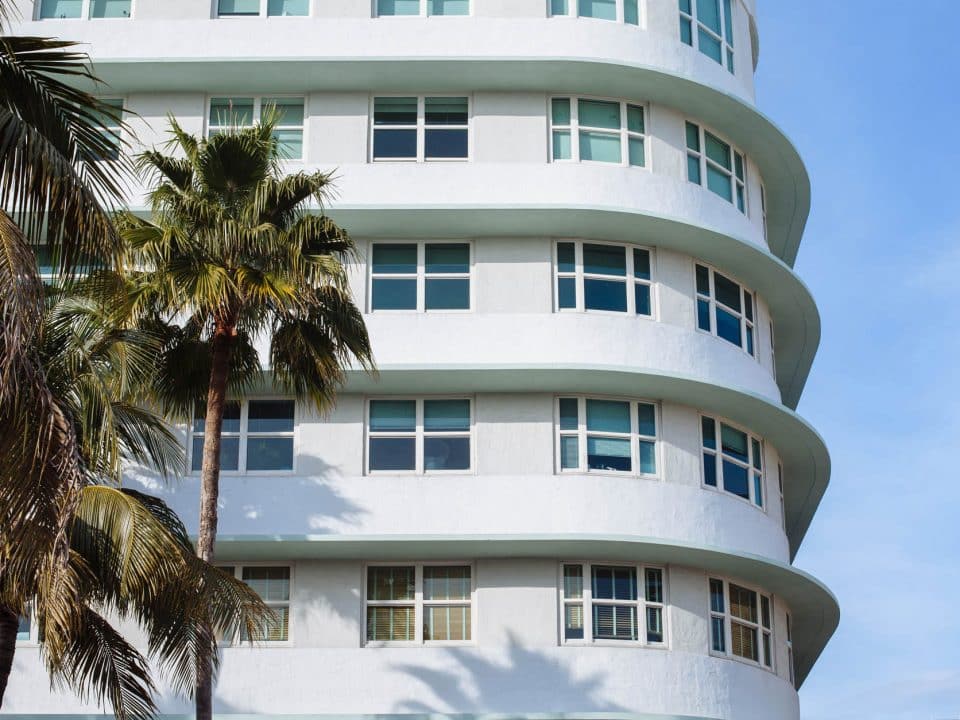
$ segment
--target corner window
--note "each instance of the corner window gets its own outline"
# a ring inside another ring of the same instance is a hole
[[[763,460],[762,443],[760,439],[742,430],[710,417],[702,416],[701,421],[704,477],[704,484],[709,487],[721,489],[750,502],[760,508],[764,506]]]
[[[376,0],[376,13],[378,17],[391,16],[465,16],[470,14],[470,0]]]
[[[224,410],[220,454],[221,470],[225,472],[246,473],[275,472],[292,472],[294,465],[295,402],[291,400],[252,400],[245,402],[228,402]],[[192,428],[192,441],[190,447],[191,470],[198,473],[201,469],[204,442],[205,406],[198,406]]]
[[[468,472],[472,469],[472,400],[463,398],[439,399],[371,399],[368,404],[368,438],[367,469],[369,473],[405,473]]]
[[[271,114],[276,120],[273,136],[277,142],[279,155],[282,160],[302,160],[304,151],[305,102],[303,97],[212,97],[209,104],[207,136],[211,137],[232,128],[249,128]]]
[[[124,109],[124,100],[120,98],[104,98],[100,100],[105,112],[95,114],[97,120],[104,128],[99,132],[110,147],[109,151],[97,159],[101,161],[115,161],[119,159],[121,147],[121,125]]]
[[[657,475],[657,405],[647,402],[612,400],[577,397],[559,397],[557,401],[557,466],[560,472],[595,472],[618,473],[652,476]]]
[[[370,311],[467,311],[471,309],[471,244],[465,243],[420,242],[416,243],[373,243],[371,247],[370,270]]]
[[[561,604],[562,608],[562,637],[564,644],[576,644],[611,641],[660,646],[665,645],[664,612],[665,607],[664,572],[662,568],[627,565],[587,564],[562,564]]]
[[[560,97],[551,99],[551,156],[554,161],[599,162],[641,167],[645,166],[645,110],[643,106],[616,101]]]
[[[129,18],[131,14],[131,0],[42,0],[39,4],[38,19],[72,19],[89,18],[93,19],[108,18]]]
[[[568,16],[599,19],[611,21],[618,21],[634,25],[639,25],[640,21],[638,0],[549,0],[550,16]]]
[[[711,653],[742,659],[773,670],[772,619],[772,601],[769,596],[724,580],[711,578],[709,582],[711,631]]]
[[[366,577],[366,627],[365,638],[368,646],[393,643],[418,644],[469,642],[472,638],[473,615],[472,610],[474,588],[472,567],[468,565],[437,564],[367,566]]]
[[[796,686],[793,648],[792,633],[792,620],[791,616],[788,612],[786,615],[786,642],[788,665],[788,673],[790,682],[792,686]]]
[[[310,0],[218,0],[217,9],[217,17],[259,17],[308,16]]]
[[[252,640],[256,642],[288,642],[290,636],[291,566],[245,565],[243,566],[219,566],[221,570],[230,573],[253,589],[276,616],[276,620],[267,622]],[[250,641],[250,638],[245,631],[238,640],[238,644]]]
[[[688,176],[689,181],[699,185],[705,185],[712,192],[735,205],[743,214],[747,213],[746,188],[746,162],[743,154],[733,149],[732,146],[694,123],[686,122],[686,133]]]
[[[422,161],[466,160],[469,156],[469,99],[465,97],[376,97],[373,102],[372,157],[374,161]]]
[[[602,311],[632,314],[648,317],[653,317],[652,282],[652,251],[646,248],[575,241],[561,241],[556,244],[555,273],[555,311]]]
[[[692,47],[697,47],[701,52],[728,69],[731,74],[735,72],[734,58],[733,5],[732,0],[679,0],[680,37],[682,42]]]
[[[752,356],[756,356],[755,345],[755,310],[756,300],[753,293],[734,281],[706,266],[696,264],[697,323],[698,329],[708,332],[744,350]]]

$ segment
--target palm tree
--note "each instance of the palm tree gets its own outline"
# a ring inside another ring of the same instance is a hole
[[[154,149],[141,155],[141,166],[157,180],[151,194],[152,220],[145,220],[127,213],[120,224],[134,286],[133,310],[164,330],[167,340],[160,355],[156,396],[165,412],[187,420],[205,406],[198,553],[207,563],[214,560],[222,424],[227,397],[240,398],[263,379],[263,365],[254,344],[257,339],[269,340],[269,366],[275,388],[311,402],[322,412],[330,406],[352,360],[373,373],[372,352],[362,315],[353,302],[343,262],[355,252],[352,240],[321,209],[331,193],[332,176],[318,172],[281,176],[274,113],[268,112],[262,123],[247,128],[233,127],[208,139],[193,138],[171,118],[171,156]],[[209,720],[212,714],[212,674],[209,667],[200,668],[196,700],[197,720]],[[311,199],[321,211],[311,213]]]
[[[272,615],[256,594],[244,584],[197,558],[182,522],[161,500],[119,486],[122,463],[133,461],[165,473],[182,468],[183,449],[158,416],[136,403],[151,374],[161,339],[150,333],[116,324],[121,308],[104,303],[98,298],[116,296],[116,278],[107,272],[96,273],[70,290],[50,287],[36,353],[60,416],[68,420],[74,438],[83,485],[63,502],[73,508],[66,522],[64,556],[14,553],[4,533],[0,553],[13,566],[0,579],[0,597],[9,609],[0,625],[0,701],[8,680],[15,647],[18,615],[28,611],[41,629],[41,649],[52,679],[72,687],[81,697],[110,702],[117,717],[144,717],[154,714],[153,682],[146,659],[108,623],[103,613],[138,621],[147,633],[149,654],[177,689],[192,694],[199,655],[214,658],[218,633],[257,637]],[[39,547],[47,546],[42,537],[51,530],[42,523],[21,522],[10,514],[23,505],[11,501],[11,482],[0,486],[0,527],[19,522],[27,542],[40,537]],[[19,582],[24,576],[36,578],[31,586]],[[10,437],[3,444],[20,444]]]

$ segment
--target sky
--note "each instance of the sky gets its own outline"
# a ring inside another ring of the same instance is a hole
[[[758,105],[792,138],[806,162],[813,187],[812,211],[795,268],[814,293],[822,316],[823,340],[798,411],[825,436],[833,461],[832,481],[796,560],[797,566],[817,576],[833,590],[841,605],[841,625],[801,690],[802,720],[960,720],[960,482],[956,458],[960,450],[960,318],[960,143],[953,133],[960,128],[960,46],[953,22],[960,0],[759,0],[760,62],[757,72]]]

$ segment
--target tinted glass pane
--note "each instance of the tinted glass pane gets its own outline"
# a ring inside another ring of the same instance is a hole
[[[730,612],[734,617],[753,622],[757,622],[757,593],[730,583],[729,588]]]
[[[561,272],[575,272],[575,245],[572,243],[558,243],[557,250],[558,270]]]
[[[639,284],[635,286],[635,300],[636,312],[638,315],[651,316],[652,314],[651,294],[650,287],[646,285]]]
[[[386,97],[374,99],[374,125],[414,125],[417,121],[417,97]]]
[[[551,15],[566,15],[568,12],[568,0],[551,0]]]
[[[367,599],[376,601],[413,600],[415,596],[415,566],[398,566],[396,567],[368,567]]]
[[[753,296],[748,292],[744,294],[744,312],[747,319],[752,321],[754,319],[753,306]]]
[[[698,328],[709,332],[712,329],[710,311],[710,305],[708,301],[704,300],[697,300],[697,310]]]
[[[728,170],[732,170],[730,146],[726,143],[720,140],[710,133],[706,131],[705,136],[705,144],[706,154],[709,159]]]
[[[31,620],[28,614],[24,616],[20,616],[19,619],[16,640],[19,641],[26,641],[30,639],[31,627]]]
[[[650,252],[643,249],[633,249],[634,273],[634,277],[647,280],[651,279],[651,267]]]
[[[95,18],[122,18],[130,16],[131,6],[131,0],[91,0],[90,7],[90,17]]]
[[[583,569],[581,565],[563,565],[564,598],[569,599],[579,599],[583,597]]]
[[[219,15],[259,15],[260,5],[260,0],[219,0]]]
[[[569,98],[554,98],[551,102],[551,116],[553,124],[559,126],[569,126],[571,122],[571,102]]]
[[[575,398],[561,398],[559,401],[560,430],[574,430],[578,429],[578,400]]]
[[[704,295],[709,296],[710,292],[709,270],[706,266],[698,265],[696,267],[696,282],[697,292]]]
[[[692,11],[691,0],[679,0],[679,9],[683,12],[689,15]]]
[[[558,304],[560,309],[576,309],[576,288],[574,278],[558,278]]]
[[[459,605],[457,606],[433,606],[424,608],[424,625],[423,632],[425,641],[458,641],[469,640],[471,636],[471,608],[467,605]]]
[[[687,160],[688,172],[688,180],[699,185],[702,184],[701,169],[701,163],[699,158],[691,156],[688,156]]]
[[[656,414],[654,405],[643,403],[638,403],[638,434],[652,437],[656,435]]]
[[[605,281],[586,278],[584,282],[584,301],[586,310],[600,310],[620,312],[626,312],[627,308],[626,291],[626,283],[618,281]]]
[[[469,0],[428,0],[428,15],[469,15]]]
[[[242,579],[249,586],[265,601],[288,601],[290,597],[290,567],[244,567],[242,571]]]
[[[580,604],[566,604],[564,611],[565,620],[564,637],[568,640],[579,640],[584,638],[583,615],[583,606]]]
[[[760,596],[761,606],[761,623],[764,627],[769,629],[771,625],[770,604],[769,599],[765,596]]]
[[[721,423],[721,439],[723,452],[745,463],[748,462],[748,454],[747,435],[744,433],[725,424]]]
[[[560,441],[561,445],[560,449],[561,459],[561,469],[577,469],[580,467],[579,458],[579,441],[577,436],[562,436]]]
[[[717,335],[731,343],[738,346],[742,346],[741,324],[740,318],[723,310],[718,307],[716,312],[717,324]]]
[[[698,29],[698,43],[700,51],[718,63],[722,63],[722,49],[721,42],[702,28]]]
[[[471,568],[467,566],[428,566],[423,568],[423,600],[469,600],[471,595]]]
[[[639,446],[639,454],[640,472],[647,474],[656,474],[655,443],[648,441],[640,441]]]
[[[634,568],[626,567],[594,566],[592,570],[592,590],[594,599],[637,600],[637,587],[636,572]]]
[[[663,638],[662,608],[647,608],[646,612],[647,620],[647,641],[659,643],[663,642]]]
[[[416,402],[412,400],[370,400],[370,430],[374,432],[413,432],[416,428]]]
[[[688,149],[699,152],[700,148],[700,134],[699,127],[692,123],[686,122],[686,140]]]
[[[272,136],[277,140],[279,156],[283,159],[302,159],[303,155],[303,134],[302,130],[296,129],[275,129]]]
[[[416,130],[412,129],[406,130],[388,130],[380,128],[374,131],[374,157],[378,159],[412,159],[416,158],[417,148]]]
[[[468,134],[466,129],[459,130],[425,130],[425,157],[436,159],[462,159],[468,157]]]
[[[717,481],[716,456],[709,453],[703,453],[704,473],[704,484],[713,487],[717,487]]]
[[[459,98],[433,97],[426,97],[425,102],[425,121],[427,125],[436,125],[440,124],[453,125],[466,125],[468,120],[468,99],[464,97]]]
[[[621,472],[630,472],[632,468],[630,443],[629,439],[600,438],[588,435],[587,442],[587,460],[588,468],[592,470],[605,470]]]
[[[627,105],[627,114],[628,130],[634,132],[643,133],[645,129],[644,124],[644,110],[641,106]]]
[[[629,402],[587,399],[586,404],[587,430],[599,432],[631,433],[630,406]]]
[[[392,607],[376,606],[367,606],[367,640],[376,642],[403,641],[409,642],[415,640],[415,608],[411,606]]]
[[[707,185],[708,189],[727,200],[732,202],[732,182],[730,176],[711,166],[707,166]]]
[[[710,579],[710,594],[711,610],[712,612],[721,613],[725,612],[725,600],[722,580]]]
[[[624,21],[629,24],[638,25],[639,23],[638,0],[624,0]]]
[[[613,246],[584,244],[583,251],[584,272],[590,274],[610,275],[620,277],[626,277],[626,253],[625,248]]]
[[[739,312],[741,311],[741,297],[740,286],[719,273],[714,273],[714,283],[716,299],[728,307]]]
[[[227,402],[224,407],[221,429],[221,433],[240,433],[240,419],[241,411],[240,404],[236,402]],[[205,418],[206,406],[202,405],[196,408],[193,429],[194,433],[203,433],[205,428]]]
[[[636,606],[593,605],[593,634],[595,639],[601,639],[633,641],[638,639],[636,611]]]
[[[751,438],[753,467],[758,470],[762,470],[762,455],[760,443],[757,439]]]
[[[704,448],[716,449],[717,445],[716,444],[715,422],[712,418],[702,417],[701,420],[703,443]]]
[[[417,270],[417,246],[413,244],[374,244],[372,254],[372,271],[376,274],[415,274]]]
[[[692,28],[692,24],[689,19],[681,17],[680,20],[680,31],[681,41],[685,44],[692,46],[693,42]]]
[[[733,45],[733,34],[732,11],[732,4],[731,0],[723,0],[724,14],[724,24],[725,38],[729,44]]]
[[[731,622],[731,650],[734,655],[746,658],[758,662],[757,632],[755,628],[749,627],[736,622]]]
[[[616,20],[616,0],[578,0],[578,14],[583,17],[587,17],[610,20]]]
[[[724,619],[719,617],[711,617],[711,628],[712,648],[714,651],[722,653],[726,651]]]
[[[304,100],[297,98],[262,98],[262,115],[266,115],[271,113],[276,114],[277,124],[283,126],[302,126],[304,121]]]
[[[456,399],[452,400],[424,400],[424,431],[449,432],[469,431],[470,427],[470,401],[466,399]]]
[[[426,470],[468,470],[470,466],[470,438],[452,437],[424,437],[424,466]]]
[[[420,0],[377,0],[377,7],[378,15],[384,16],[407,15],[419,15],[420,9]]]
[[[754,488],[754,503],[759,507],[763,507],[763,497],[762,476],[755,473],[753,478]]]
[[[724,489],[729,492],[745,499],[749,499],[750,495],[749,486],[748,469],[724,459],[722,463],[723,471],[723,475]]]
[[[253,121],[254,100],[250,98],[211,98],[209,122],[210,127],[251,126]]]
[[[580,131],[579,135],[580,141],[580,160],[616,163],[621,163],[620,136],[601,132],[585,131]]]
[[[409,471],[415,469],[415,438],[370,438],[369,446],[370,452],[370,469],[380,471]]]
[[[309,13],[309,0],[268,0],[268,5],[267,12],[268,16],[307,16]]]
[[[555,160],[568,160],[572,158],[572,148],[570,130],[553,131],[553,151],[552,158]]]
[[[220,469],[223,471],[237,471],[239,468],[239,437],[221,437],[220,462]],[[203,447],[204,443],[202,437],[193,437],[192,450],[191,467],[192,471],[200,471],[202,464]]]
[[[294,408],[295,404],[293,400],[258,400],[249,402],[248,417],[248,431],[252,433],[271,432],[292,432],[294,428]]]
[[[40,19],[80,18],[82,11],[82,0],[41,0]]]
[[[427,244],[425,248],[425,269],[427,274],[452,273],[469,273],[470,253],[469,244]]]
[[[293,469],[293,437],[272,438],[252,437],[247,440],[247,447],[246,470],[251,471],[289,471]]]
[[[744,165],[743,156],[739,153],[734,153],[735,157],[735,171],[737,178],[743,181],[744,179]]]
[[[645,166],[645,148],[644,141],[639,138],[631,137],[628,142],[629,164],[632,166],[641,167]]]
[[[425,310],[466,310],[470,308],[470,281],[466,279],[427,279],[425,286]]]
[[[662,575],[662,571],[658,569],[647,569],[645,572],[645,599],[649,602],[663,603]]]
[[[416,279],[394,280],[375,278],[372,283],[372,310],[415,310],[417,306],[417,300]]]
[[[721,33],[720,0],[697,0],[697,17],[700,23],[704,24],[719,35]]]

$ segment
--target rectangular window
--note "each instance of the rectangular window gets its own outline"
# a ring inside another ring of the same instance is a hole
[[[710,578],[709,582],[711,629],[711,653],[740,658],[772,670],[773,664],[772,616],[773,607],[771,598],[764,594],[721,579]]]
[[[763,456],[762,441],[755,436],[712,417],[702,416],[701,421],[704,485],[724,490],[750,502],[763,509],[764,503]]]
[[[638,0],[549,0],[550,16],[571,16],[623,22],[628,24],[639,25],[639,9]]]
[[[469,97],[414,97],[377,97],[373,99],[372,161],[440,161],[465,160],[469,158]]]
[[[376,13],[378,17],[393,16],[466,16],[470,14],[470,0],[376,0]]]
[[[405,242],[401,243],[375,243],[371,244],[370,271],[370,311],[469,311],[472,306],[471,295],[472,249],[470,243],[456,242]]]
[[[222,425],[220,457],[222,471],[239,473],[292,472],[294,465],[295,400],[267,399],[241,402],[227,402]],[[190,452],[192,472],[199,472],[201,468],[204,442],[205,406],[198,406],[193,423]]]
[[[635,401],[599,399],[579,397],[559,397],[557,401],[557,452],[556,465],[560,472],[594,472],[617,473],[651,476],[657,476],[657,407],[654,403]]]
[[[122,130],[121,125],[124,109],[124,100],[120,98],[103,98],[99,101],[105,106],[104,112],[94,114],[97,120],[103,127],[100,133],[106,142],[110,146],[110,150],[97,160],[104,161],[116,161],[120,157],[122,138]]]
[[[127,18],[131,16],[132,4],[131,0],[40,0],[37,19],[78,19],[86,17],[91,19],[112,18]]]
[[[277,140],[279,157],[284,160],[302,160],[304,156],[305,102],[304,97],[211,97],[209,106],[207,136],[210,137],[233,128],[243,128],[250,127],[268,117],[273,117],[275,121],[273,137]]]
[[[404,473],[469,472],[472,467],[472,400],[463,398],[437,399],[371,399],[368,404],[368,438],[367,467],[369,473]]]
[[[778,479],[779,501],[780,499],[781,519],[782,525],[786,530],[786,514],[785,507],[784,484],[784,480],[783,465],[779,462],[777,466]]]
[[[752,291],[748,290],[737,282],[704,265],[697,264],[695,268],[696,279],[697,321],[698,329],[712,334],[744,350],[750,355],[756,357],[756,328],[756,298]]]
[[[645,143],[645,110],[643,106],[624,102],[581,98],[560,97],[551,99],[551,156],[554,161],[599,162],[641,167],[645,166],[646,154]]]
[[[278,17],[291,16],[304,17],[309,15],[310,0],[218,0],[217,11],[218,17]]]
[[[366,603],[366,641],[368,645],[392,643],[420,644],[470,642],[472,638],[472,610],[474,589],[472,566],[463,564],[396,564],[367,566],[365,599]]]
[[[792,635],[792,620],[791,616],[788,612],[786,615],[786,641],[789,679],[792,686],[796,685],[794,661]]]
[[[664,573],[662,568],[628,565],[565,563],[561,566],[561,603],[562,641],[566,644],[579,644],[593,642],[622,642],[660,646],[666,643]]]
[[[230,565],[218,567],[222,570],[231,574],[251,587],[276,615],[275,620],[266,622],[256,635],[252,638],[254,642],[286,642],[290,640],[291,567],[287,565],[270,566],[266,565]],[[240,644],[251,640],[245,631],[239,639]]]
[[[727,68],[731,74],[735,72],[734,53],[733,8],[733,0],[679,0],[679,20],[680,38],[683,43],[699,49],[701,53]]]
[[[555,271],[555,311],[602,311],[632,314],[653,318],[652,250],[641,247],[573,241],[561,241],[556,244]]]
[[[16,638],[16,642],[28,643],[35,640],[33,633],[32,610],[28,605],[23,616],[19,616],[19,620]]]
[[[747,214],[746,181],[746,163],[745,156],[730,145],[710,132],[691,122],[686,122],[686,131],[688,180],[699,185],[705,185],[712,192],[735,205],[742,213]]]

